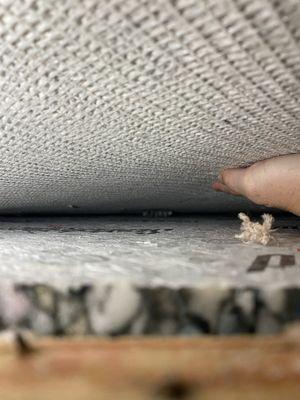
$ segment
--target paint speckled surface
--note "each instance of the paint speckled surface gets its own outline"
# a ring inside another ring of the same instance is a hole
[[[125,280],[142,286],[198,286],[214,284],[230,284],[238,287],[249,286],[281,286],[300,285],[300,223],[297,217],[278,217],[275,222],[275,241],[269,246],[243,244],[233,236],[239,232],[240,223],[236,216],[210,216],[204,217],[186,216],[161,219],[137,217],[108,217],[16,218],[2,217],[0,221],[0,279],[22,283],[51,283],[59,286],[101,282],[113,282],[117,280]],[[261,271],[248,272],[251,267],[259,265],[262,261]],[[289,256],[286,263],[282,258]],[[266,257],[259,260],[259,256]]]

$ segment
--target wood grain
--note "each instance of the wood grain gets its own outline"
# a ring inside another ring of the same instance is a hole
[[[167,338],[79,339],[38,339],[28,346],[24,341],[0,343],[0,400],[7,400],[68,400],[125,399],[180,399],[225,400],[230,399],[257,400],[298,398],[300,391],[300,340],[298,333],[271,337],[240,337],[222,338],[218,337],[188,338]]]

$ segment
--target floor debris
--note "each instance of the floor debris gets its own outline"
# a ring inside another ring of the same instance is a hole
[[[239,213],[238,216],[242,221],[241,228],[241,233],[234,237],[241,240],[245,243],[256,243],[266,245],[273,239],[274,239],[271,233],[273,231],[272,226],[274,221],[274,217],[270,214],[262,214],[263,223],[256,222],[252,222],[248,216],[243,213]]]

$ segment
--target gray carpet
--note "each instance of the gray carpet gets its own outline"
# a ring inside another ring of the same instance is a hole
[[[237,210],[246,209],[250,204],[211,191],[210,185],[222,168],[249,164],[259,159],[300,151],[300,0],[124,0],[27,0],[7,0],[0,3],[0,212],[32,211],[89,212],[131,212],[154,208],[178,211]]]

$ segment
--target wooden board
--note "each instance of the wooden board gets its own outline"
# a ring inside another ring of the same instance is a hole
[[[280,336],[258,337],[239,337],[167,338],[79,339],[39,339],[28,345],[22,338],[8,343],[2,341],[0,345],[0,400],[58,400],[153,399],[190,399],[213,400],[241,399],[245,400],[290,399],[299,398],[300,388],[300,338],[299,331],[295,330],[296,334],[291,333]]]

